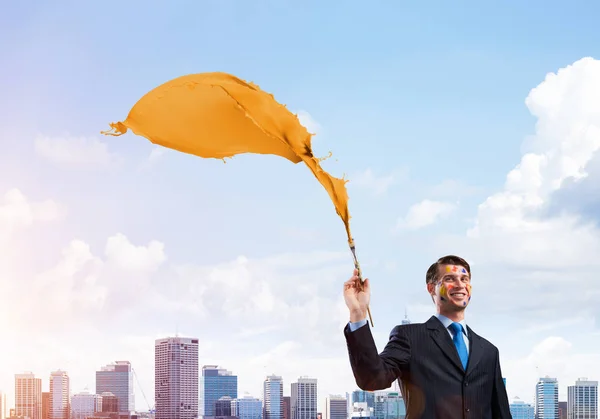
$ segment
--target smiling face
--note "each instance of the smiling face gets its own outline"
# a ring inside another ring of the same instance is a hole
[[[428,284],[428,291],[432,296],[440,313],[449,312],[463,311],[468,305],[472,295],[471,290],[470,275],[465,267],[458,265],[440,265],[438,268],[438,274],[435,281]]]

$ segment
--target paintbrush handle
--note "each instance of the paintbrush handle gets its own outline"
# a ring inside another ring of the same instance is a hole
[[[358,261],[356,254],[354,241],[353,238],[350,242],[350,248],[353,255],[355,267],[356,271],[357,269],[359,279],[361,280],[361,287],[363,283],[364,285],[364,280],[363,280],[359,262]],[[374,326],[369,306],[367,306],[367,311],[372,328]],[[363,290],[364,288],[360,289]]]

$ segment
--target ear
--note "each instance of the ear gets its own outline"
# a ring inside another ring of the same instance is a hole
[[[434,293],[435,289],[435,284],[431,283],[428,283],[426,286],[427,290],[430,295]]]

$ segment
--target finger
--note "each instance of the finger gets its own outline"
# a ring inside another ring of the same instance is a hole
[[[350,279],[344,283],[344,290],[351,289],[351,288],[355,288],[356,284],[356,281],[352,279]]]

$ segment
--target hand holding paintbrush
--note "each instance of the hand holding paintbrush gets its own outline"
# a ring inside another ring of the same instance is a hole
[[[356,257],[354,241],[350,241],[350,242],[350,247],[354,258],[355,268],[352,277],[344,283],[344,297],[346,304],[350,311],[350,321],[354,323],[365,319],[368,314],[372,327],[373,323],[369,307],[370,297],[370,284],[367,278],[363,280],[361,273],[360,266]]]

